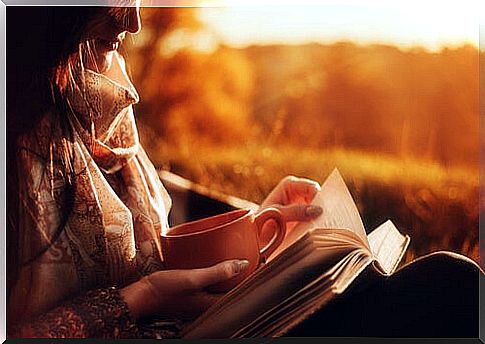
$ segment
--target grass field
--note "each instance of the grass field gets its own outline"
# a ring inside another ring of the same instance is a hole
[[[444,249],[465,254],[479,263],[478,227],[479,219],[479,176],[477,168],[445,168],[439,164],[389,156],[343,150],[311,150],[292,147],[265,147],[248,145],[233,147],[185,145],[182,150],[163,144],[148,152],[157,166],[181,175],[198,183],[224,193],[233,195],[259,203],[281,178],[289,174],[311,178],[321,183],[336,166],[343,176],[359,208],[365,226],[368,232],[387,219],[391,219],[401,231],[411,236],[411,244],[403,262],[433,251]]]

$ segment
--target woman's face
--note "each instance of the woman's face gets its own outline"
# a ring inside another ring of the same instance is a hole
[[[109,69],[111,65],[114,52],[119,48],[127,33],[137,33],[141,27],[139,12],[140,4],[140,0],[123,0],[123,4],[131,7],[111,7],[101,8],[92,20],[88,23],[84,38],[86,42],[86,48],[83,52],[83,62],[85,67],[99,73],[103,73]]]

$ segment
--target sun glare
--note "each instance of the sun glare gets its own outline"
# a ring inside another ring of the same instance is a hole
[[[207,7],[198,8],[198,17],[215,32],[223,43],[235,46],[245,46],[253,44],[298,44],[312,42],[331,43],[340,40],[348,40],[360,43],[380,43],[397,45],[403,47],[422,46],[430,50],[438,50],[443,46],[454,46],[466,43],[479,47],[479,23],[485,16],[485,9],[481,2],[470,0],[448,2],[442,1],[389,1],[385,2],[373,1],[323,1],[318,2],[306,1],[297,4],[293,1],[279,1],[280,5],[271,5],[271,1],[247,1],[242,5],[235,2],[227,1],[206,2]]]

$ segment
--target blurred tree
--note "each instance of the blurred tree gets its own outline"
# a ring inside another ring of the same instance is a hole
[[[129,57],[133,72],[134,81],[141,94],[141,102],[138,107],[139,118],[143,127],[149,127],[152,132],[152,139],[163,140],[173,145],[185,146],[207,142],[214,143],[232,143],[246,138],[249,125],[247,119],[250,113],[249,98],[252,91],[252,77],[250,65],[237,51],[220,46],[216,42],[207,48],[207,41],[211,39],[210,33],[204,32],[204,28],[196,17],[194,8],[144,8],[142,12],[143,30],[134,39],[129,50]]]
[[[434,161],[447,166],[457,165],[478,166],[478,49],[467,45],[434,53],[417,47],[406,51],[393,46],[377,45],[361,46],[348,42],[343,42],[325,46],[316,44],[297,46],[256,46],[245,48],[245,54],[254,66],[255,88],[253,95],[254,117],[267,134],[259,139],[269,144],[325,148],[339,148],[397,155],[403,158],[416,158]]]
[[[360,46],[346,41],[330,45],[308,44],[300,46],[282,45],[253,46],[239,49],[220,45],[216,38],[217,34],[209,31],[198,20],[195,8],[167,8],[142,8],[142,31],[134,36],[127,48],[128,60],[141,101],[137,108],[137,115],[142,128],[149,129],[155,142],[151,145],[155,150],[159,141],[185,148],[198,144],[234,145],[252,140],[265,145],[285,145],[318,148],[339,148],[398,155],[404,157],[432,160],[447,165],[459,164],[478,166],[478,50],[474,47],[447,48],[433,54],[421,48],[402,50],[392,46],[376,45]]]

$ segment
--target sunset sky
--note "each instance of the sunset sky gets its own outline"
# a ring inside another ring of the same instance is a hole
[[[406,47],[419,45],[431,50],[438,50],[442,45],[453,46],[468,43],[479,46],[479,22],[485,23],[485,1],[470,0],[452,1],[436,1],[432,0],[414,1],[324,1],[279,1],[277,6],[271,0],[262,1],[248,0],[244,2],[227,1],[204,1],[205,6],[198,9],[199,18],[214,32],[220,41],[233,46],[244,46],[252,44],[284,43],[296,44],[312,42],[330,43],[340,40],[350,40],[360,43],[388,43]]]

